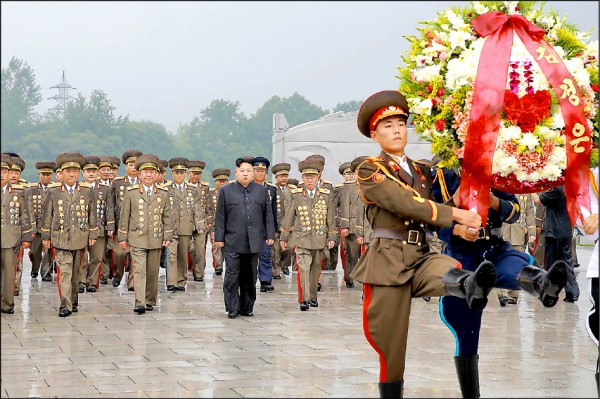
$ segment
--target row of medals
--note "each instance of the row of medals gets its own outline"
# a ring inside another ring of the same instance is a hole
[[[327,205],[323,199],[319,199],[312,210],[314,218],[316,234],[319,235],[324,234],[323,230],[327,214]],[[311,222],[308,210],[308,206],[302,205],[297,207],[298,214],[300,217],[301,231],[312,231]]]
[[[162,227],[160,227],[161,222],[160,221],[162,212],[162,208],[160,207],[162,199],[159,195],[156,199],[159,204],[159,207],[152,209],[155,214],[152,218],[154,219],[153,228],[153,238],[159,238],[162,231]],[[144,199],[140,198],[138,201],[139,203],[138,207],[139,211],[139,226],[140,230],[139,234],[142,235],[144,234],[145,222]]]
[[[13,226],[19,226],[20,224],[20,214],[19,210],[21,205],[20,204],[18,196],[14,195],[12,199],[13,200],[9,202],[9,207],[10,207],[9,211],[10,215],[10,225]],[[2,210],[2,224],[4,224],[4,210]]]
[[[80,229],[86,229],[88,222],[88,203],[87,205],[84,198],[80,198],[78,205],[71,204],[71,208],[75,208],[75,213],[77,217],[77,223]],[[64,231],[65,218],[63,203],[64,205],[64,200],[60,199],[56,202],[59,206],[58,210],[59,212],[59,216],[60,232]]]

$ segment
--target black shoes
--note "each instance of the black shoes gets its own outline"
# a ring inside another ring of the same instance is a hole
[[[84,293],[85,289],[85,285],[79,285],[78,290],[78,292],[81,293],[79,294]]]
[[[86,288],[87,292],[92,292],[92,293],[97,291],[97,288],[93,286],[90,286]]]
[[[33,278],[37,278],[38,274],[38,273],[31,272],[31,277]]]
[[[196,282],[203,282],[203,277],[195,277],[194,280]]]
[[[310,300],[309,303],[310,306],[313,307],[317,307],[319,306],[318,301],[316,301]]]
[[[112,283],[113,287],[118,287],[120,284],[120,280],[116,280],[115,278]]]
[[[134,291],[134,287],[130,287],[129,286],[128,291],[133,292]]]
[[[222,275],[223,271],[222,269],[216,269],[215,271],[215,275]]]
[[[52,277],[51,275],[47,275],[43,277],[42,280],[43,281],[48,281],[46,282],[52,281]]]
[[[287,268],[283,268],[282,271],[284,275],[289,275],[290,273],[288,268],[286,267]]]
[[[20,292],[18,291],[14,291],[14,296],[19,296],[20,294]]]
[[[300,309],[301,311],[305,311],[309,309],[309,303],[305,301],[303,301],[300,305]]]
[[[228,313],[228,318],[233,319],[237,317],[238,313],[239,312],[231,311],[229,312]]]
[[[487,304],[488,299],[487,297],[496,282],[496,272],[493,263],[487,261],[483,261],[474,272],[456,268],[451,269],[441,278],[447,292],[451,295],[458,297],[465,298],[470,309],[476,311],[480,311],[484,309]]]
[[[552,307],[556,305],[560,291],[566,286],[567,280],[567,267],[564,261],[560,260],[554,263],[547,272],[545,270],[532,266],[526,266],[520,270],[517,276],[517,280],[521,288],[527,292],[538,297],[545,307]]]
[[[153,311],[153,305],[147,304],[146,303],[145,308],[148,311]]]
[[[515,305],[517,304],[517,300],[516,298],[508,297],[508,302],[506,303],[510,304]]]
[[[261,286],[260,291],[263,292],[267,292],[274,291],[274,286],[268,283],[261,283]]]
[[[75,304],[73,307],[72,313],[76,313],[78,312],[78,308]]]
[[[6,314],[14,314],[14,309],[1,309],[0,312]]]
[[[505,307],[509,302],[509,298],[505,296],[502,296],[497,299],[499,299],[499,303],[501,307]]]
[[[132,310],[135,312],[139,314],[141,314],[145,313],[146,310],[144,306],[138,305]]]
[[[317,287],[317,291],[321,291],[322,285],[319,281],[318,283]]]
[[[60,309],[58,316],[61,317],[67,317],[71,315],[73,313],[67,309],[62,309],[61,311]]]
[[[175,290],[175,286],[173,285],[168,285],[166,289],[169,292],[174,292]]]
[[[576,296],[566,296],[563,300],[564,302],[568,302],[573,303],[577,301],[578,299],[578,297]]]
[[[277,275],[275,276],[271,277],[274,279],[281,279],[281,275]]]
[[[253,316],[253,312],[245,312],[241,311],[240,310],[239,315],[247,317],[251,317]]]
[[[346,283],[346,287],[349,288],[354,288],[354,284],[353,282],[351,283]]]
[[[177,286],[176,285],[175,290],[180,291],[185,291],[185,286],[181,287]]]
[[[100,279],[100,283],[103,285],[106,285],[107,283],[107,279]]]

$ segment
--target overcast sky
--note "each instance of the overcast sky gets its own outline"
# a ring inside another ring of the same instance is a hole
[[[250,116],[273,95],[287,97],[297,92],[316,105],[329,110],[340,102],[364,99],[375,91],[398,88],[399,80],[395,77],[408,43],[404,35],[416,34],[417,22],[431,19],[451,5],[469,4],[461,1],[390,2],[66,2],[2,1],[1,6],[1,64],[4,69],[12,56],[23,59],[33,68],[44,99],[36,111],[43,113],[57,103],[47,98],[58,93],[52,86],[60,82],[64,69],[69,84],[77,88],[71,94],[83,93],[87,98],[94,89],[103,90],[116,108],[116,114],[128,115],[135,120],[149,120],[164,124],[173,134],[179,124],[188,122],[215,99],[239,101],[241,111]],[[598,40],[598,2],[547,1],[545,9],[556,9],[582,30],[594,29],[593,38]]]

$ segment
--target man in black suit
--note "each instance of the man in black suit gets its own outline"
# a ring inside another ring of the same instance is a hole
[[[263,249],[265,244],[273,246],[274,238],[274,224],[270,198],[266,187],[253,182],[253,158],[249,157],[237,158],[235,172],[236,182],[223,186],[218,196],[215,217],[215,247],[222,247],[226,265],[223,287],[225,307],[229,318],[236,318],[238,314],[249,317],[253,315],[253,308],[256,298],[256,283],[257,279],[259,254]]]

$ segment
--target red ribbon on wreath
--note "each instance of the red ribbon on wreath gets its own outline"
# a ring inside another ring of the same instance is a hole
[[[501,120],[509,62],[513,40],[513,31],[516,32],[537,63],[559,98],[559,102],[565,123],[565,130],[567,154],[567,167],[564,172],[567,207],[571,222],[575,224],[581,208],[590,211],[589,184],[589,160],[591,148],[591,133],[584,114],[580,90],[572,76],[560,58],[549,44],[543,40],[545,31],[519,15],[507,15],[498,11],[480,15],[470,22],[479,36],[486,38],[479,61],[475,82],[473,102],[465,145],[460,188],[460,197],[461,207],[477,211],[482,217],[484,227],[486,224],[489,206],[489,192],[491,185],[492,162]]]

